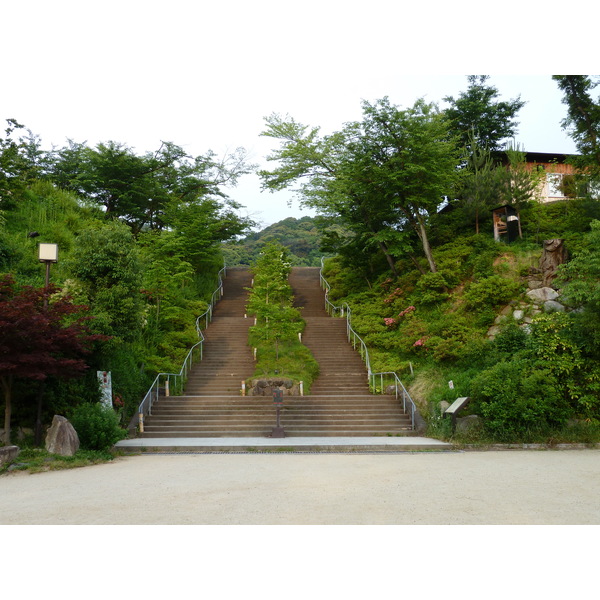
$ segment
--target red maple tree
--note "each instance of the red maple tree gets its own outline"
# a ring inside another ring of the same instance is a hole
[[[12,276],[8,274],[0,277],[0,380],[5,402],[5,444],[10,445],[11,416],[13,401],[13,384],[15,379],[21,378],[43,381],[50,376],[69,378],[82,375],[88,367],[83,357],[90,353],[94,342],[107,337],[90,333],[87,323],[91,317],[84,315],[88,307],[73,304],[69,296],[51,297],[57,292],[57,287],[39,288],[28,286],[18,286]]]

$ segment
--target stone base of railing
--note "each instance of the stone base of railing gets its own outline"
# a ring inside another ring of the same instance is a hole
[[[301,385],[288,379],[254,379],[249,382],[250,386],[246,392],[248,396],[272,396],[275,389],[282,390],[284,395],[293,396],[301,396]]]

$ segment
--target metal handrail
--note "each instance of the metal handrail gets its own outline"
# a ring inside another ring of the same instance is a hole
[[[384,390],[384,380],[391,379],[390,386],[394,386],[396,398],[402,397],[403,409],[407,413],[407,407],[411,420],[411,428],[415,430],[415,414],[417,410],[414,402],[398,376],[395,372],[389,372],[373,373],[371,368],[369,355],[367,347],[363,340],[352,327],[351,322],[351,310],[349,305],[345,302],[340,306],[334,305],[329,299],[329,294],[332,288],[323,275],[324,261],[324,257],[321,258],[320,280],[322,288],[325,290],[325,308],[328,314],[335,316],[339,313],[340,318],[346,316],[347,334],[349,342],[351,343],[356,351],[358,341],[359,350],[367,368],[369,387],[375,394],[377,390],[376,382],[379,377],[381,394]]]
[[[143,432],[143,424],[144,416],[152,415],[152,405],[159,397],[162,389],[167,397],[174,391],[176,395],[182,392],[189,372],[194,364],[194,354],[199,355],[199,360],[203,360],[203,343],[205,339],[202,330],[202,322],[205,321],[205,329],[212,320],[214,306],[223,294],[223,278],[226,274],[226,265],[218,273],[218,288],[213,292],[209,306],[206,311],[197,317],[195,325],[199,340],[189,351],[184,361],[179,373],[159,373],[150,387],[143,399],[138,408],[138,425],[141,432]],[[135,419],[135,415],[131,422],[133,423]]]

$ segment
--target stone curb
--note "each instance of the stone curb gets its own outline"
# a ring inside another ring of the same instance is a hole
[[[592,443],[588,444],[582,443],[569,443],[553,444],[534,443],[530,444],[492,444],[488,445],[462,444],[453,444],[454,448],[465,450],[479,451],[500,450],[572,450],[595,449],[600,449],[600,443]]]

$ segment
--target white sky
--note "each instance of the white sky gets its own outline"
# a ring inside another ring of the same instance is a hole
[[[92,145],[109,140],[125,143],[140,153],[157,149],[161,140],[175,142],[196,156],[210,149],[220,155],[241,145],[253,153],[253,161],[263,166],[273,142],[259,136],[266,116],[274,112],[290,115],[302,123],[321,126],[325,133],[361,116],[360,99],[373,101],[386,95],[399,106],[410,106],[419,96],[442,104],[442,98],[466,90],[468,73],[488,73],[504,99],[520,96],[529,103],[520,112],[518,141],[529,151],[574,152],[574,145],[559,126],[566,111],[551,73],[585,73],[584,64],[564,52],[571,45],[562,27],[557,28],[556,13],[509,0],[486,15],[478,2],[416,3],[411,7],[390,0],[277,2],[273,0],[158,1],[119,0],[32,0],[9,3],[1,9],[0,54],[3,58],[0,88],[0,122],[13,117],[42,138],[44,148],[66,145],[67,138]],[[265,226],[287,217],[306,215],[288,193],[261,193],[257,175],[247,176],[228,194],[246,207],[245,211]],[[579,55],[595,56],[594,40],[576,39]],[[568,9],[578,10],[577,0]]]

